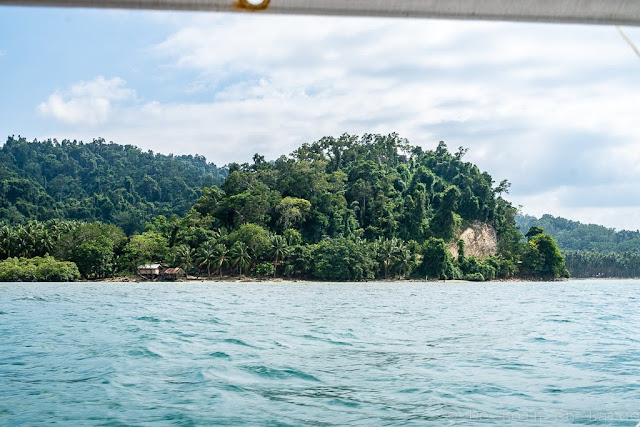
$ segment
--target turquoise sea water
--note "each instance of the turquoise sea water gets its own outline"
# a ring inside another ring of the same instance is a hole
[[[597,280],[554,283],[244,283],[0,283],[0,425],[33,425],[56,422],[62,425],[423,425],[496,424],[563,425],[578,424],[635,426],[640,420],[640,281]]]

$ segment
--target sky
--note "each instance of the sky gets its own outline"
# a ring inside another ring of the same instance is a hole
[[[549,214],[620,229],[640,229],[640,59],[613,26],[598,26],[408,19],[286,16],[268,15],[0,7],[0,140],[18,134],[30,140],[51,138],[89,141],[97,137],[166,154],[201,154],[216,165],[249,161],[256,152],[271,160],[291,152],[300,145],[330,135],[396,132],[412,144],[433,150],[442,139],[452,152],[461,146],[470,148],[465,158],[490,173],[497,183],[506,178],[513,184],[507,198],[529,215]],[[640,28],[624,27],[625,33],[640,45]]]

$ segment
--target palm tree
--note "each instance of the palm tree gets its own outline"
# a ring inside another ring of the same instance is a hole
[[[55,244],[55,240],[51,233],[45,229],[38,235],[36,243],[38,248],[39,255],[43,255],[49,253]]]
[[[189,246],[185,244],[174,247],[174,259],[177,265],[181,267],[188,273],[189,269],[193,266],[193,262],[195,255],[195,250]]]
[[[27,243],[26,252],[26,256],[32,257],[33,256],[40,256],[45,254],[53,246],[53,242],[46,237],[47,231],[42,222],[31,221],[24,227],[25,239]]]
[[[211,266],[216,262],[217,254],[215,248],[215,241],[207,241],[198,249],[198,254],[199,268],[206,265],[208,278],[211,278]]]
[[[379,239],[376,246],[378,258],[383,266],[384,270],[385,279],[388,278],[388,271],[395,261],[398,248],[397,245],[397,241],[395,238],[390,240],[388,239]]]
[[[408,248],[404,247],[400,250],[398,257],[398,265],[401,277],[405,277],[409,273],[413,267],[413,262],[411,252]]]
[[[218,273],[221,278],[222,274],[222,267],[228,265],[230,260],[229,251],[225,244],[216,244],[214,248],[216,256],[215,259],[215,263],[218,268]]]
[[[289,253],[289,249],[287,241],[284,237],[279,235],[271,236],[271,241],[272,247],[271,251],[274,257],[274,277],[276,274],[277,269],[279,260],[283,260]]]
[[[11,228],[7,225],[3,225],[0,229],[0,257],[5,258],[11,257],[14,252],[15,246],[15,234]]]
[[[236,242],[231,249],[230,254],[232,265],[236,266],[237,265],[239,269],[239,273],[242,277],[242,271],[243,267],[247,268],[250,264],[251,260],[251,256],[249,254],[248,249],[245,243],[241,242]]]
[[[27,231],[24,226],[20,226],[15,234],[15,254],[24,257],[28,257],[29,251],[31,246],[30,243],[30,239]]]

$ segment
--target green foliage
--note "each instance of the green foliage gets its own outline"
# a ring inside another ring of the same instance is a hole
[[[478,272],[474,273],[467,274],[464,276],[464,280],[479,282],[481,282],[487,280],[481,273]]]
[[[218,204],[225,196],[225,192],[220,189],[216,186],[211,186],[213,187],[204,188],[200,197],[196,203],[193,207],[193,209],[202,215],[210,215],[214,214],[217,210]]]
[[[273,257],[273,261],[274,269],[273,274],[275,275],[278,266],[280,262],[284,260],[290,252],[290,248],[288,242],[283,236],[276,235],[270,237],[271,249],[271,253]]]
[[[155,232],[146,232],[139,235],[132,236],[124,247],[123,254],[121,258],[123,268],[133,272],[137,271],[137,266],[153,262],[160,262],[166,258],[169,251],[168,242],[166,238],[159,233]]]
[[[346,238],[325,239],[317,245],[313,251],[314,264],[313,265],[313,276],[323,280],[340,281],[370,279],[374,278],[374,271],[376,263],[368,246],[364,241],[356,240],[356,241]]]
[[[523,233],[535,226],[542,228],[556,240],[559,248],[563,251],[572,251],[576,250],[606,253],[611,252],[640,252],[640,231],[617,230],[599,225],[587,224],[549,215],[543,215],[540,219],[530,216],[517,215],[516,219],[518,226]]]
[[[214,263],[218,270],[218,273],[221,277],[222,273],[222,269],[230,264],[231,258],[228,248],[223,244],[216,244],[214,247],[214,253],[215,257],[214,259]]]
[[[257,276],[261,277],[265,277],[270,276],[275,274],[275,272],[276,268],[275,268],[274,264],[268,262],[265,262],[258,264],[255,269],[255,272]]]
[[[614,278],[636,278],[640,277],[640,252],[606,252],[584,251],[564,251],[563,254],[565,258],[566,265],[571,277],[580,278],[599,277]]]
[[[172,264],[183,269],[186,273],[190,272],[196,262],[196,257],[197,255],[195,250],[189,246],[185,244],[175,246],[169,250],[169,258]],[[207,249],[204,247],[200,249]],[[210,270],[209,273],[210,276]]]
[[[75,262],[83,278],[102,278],[114,274],[116,270],[116,253],[124,243],[125,239],[124,233],[117,226],[97,223],[79,225],[60,237],[54,247],[52,253],[57,259]]]
[[[76,280],[80,278],[80,274],[76,265],[72,262],[59,261],[48,255],[43,257],[25,258],[9,258],[0,262],[0,281],[33,281],[56,282],[63,282]]]
[[[198,248],[197,255],[197,265],[202,268],[202,267],[206,267],[207,277],[211,278],[211,268],[215,265],[218,258],[218,250],[215,239],[207,242]]]
[[[415,257],[407,244],[402,240],[395,238],[390,239],[382,238],[378,238],[372,245],[373,254],[378,264],[377,271],[382,272],[385,279],[388,278],[390,273],[395,277],[404,277],[410,274],[416,263]]]
[[[299,244],[291,247],[286,261],[284,265],[284,274],[290,277],[294,276],[299,277],[310,277],[314,266],[313,246]]]
[[[0,226],[0,260],[12,256],[30,257],[41,256],[50,252],[62,234],[70,231],[83,224],[78,222],[55,220],[51,220],[46,222],[32,221],[24,225],[11,226],[7,224]]]
[[[238,243],[242,243],[248,249],[249,253],[253,259],[268,259],[270,256],[272,245],[270,233],[262,226],[255,224],[243,224],[236,230],[229,234],[227,240],[230,247]]]
[[[71,219],[87,221],[99,221],[118,225],[128,234],[142,230],[145,222],[157,215],[184,215],[197,199],[203,188],[221,184],[226,172],[209,163],[201,156],[180,156],[156,154],[150,151],[145,152],[131,145],[124,146],[97,139],[89,143],[64,140],[60,142],[53,140],[28,142],[23,138],[10,137],[0,150],[0,218],[11,223],[24,223],[30,220],[43,220],[51,218]]]
[[[293,229],[286,229],[282,234],[286,241],[289,246],[301,245],[302,241],[302,237],[301,233],[297,230]]]
[[[460,224],[460,216],[456,214],[461,194],[458,188],[454,186],[449,186],[442,194],[438,195],[438,207],[433,217],[430,222],[430,230],[433,236],[442,238],[446,241],[449,241],[454,235],[456,226]]]
[[[467,150],[461,146],[453,155],[441,141],[434,151],[411,146],[395,134],[354,136],[345,134],[338,138],[326,137],[270,162],[257,153],[252,163],[230,164],[227,179],[221,184],[222,172],[198,156],[163,156],[98,140],[88,144],[50,141],[29,143],[11,138],[0,151],[0,182],[0,213],[6,224],[0,227],[0,258],[41,256],[49,252],[61,259],[74,261],[84,278],[99,278],[125,271],[134,272],[138,265],[154,262],[183,267],[184,271],[211,274],[268,274],[331,280],[354,280],[408,277],[490,279],[515,275],[520,257],[528,257],[527,273],[541,275],[548,271],[562,275],[562,263],[544,241],[537,241],[534,250],[524,244],[514,221],[516,209],[500,195],[508,191],[509,183],[503,180],[494,190],[491,176],[462,159]],[[483,260],[465,256],[464,244],[459,242],[459,258],[454,261],[447,249],[462,227],[473,220],[492,224],[499,236],[499,255]],[[99,220],[116,224],[120,227],[97,223],[24,221],[44,216]]]
[[[424,243],[422,247],[422,261],[419,267],[418,272],[419,276],[428,279],[452,279],[456,278],[452,259],[444,240],[439,238],[429,238]]]
[[[553,279],[553,278],[570,277],[565,265],[564,258],[560,252],[553,238],[544,232],[541,232],[534,235],[529,241],[522,255],[522,271],[527,274],[534,276]]]
[[[481,281],[488,280],[492,280],[496,278],[499,267],[497,260],[490,258],[486,260],[480,260],[475,257],[466,257],[457,259],[457,266],[461,274],[463,279],[467,280],[478,281],[478,278],[482,277]]]
[[[241,241],[236,241],[231,248],[229,255],[231,266],[237,266],[239,274],[242,276],[244,271],[249,268],[252,258],[249,252],[249,249],[245,243]]]
[[[311,203],[304,199],[288,196],[279,201],[276,210],[279,215],[279,222],[285,230],[290,228],[293,225],[299,224],[305,220],[311,209]]]
[[[244,224],[256,224],[269,231],[298,231],[305,243],[314,244],[326,238],[361,236],[371,241],[379,237],[412,240],[422,243],[429,236],[451,239],[463,221],[477,220],[505,224],[497,232],[508,231],[515,212],[505,200],[496,197],[502,187],[492,190],[492,178],[470,163],[462,161],[462,150],[456,155],[450,154],[442,141],[434,152],[410,146],[395,134],[383,136],[366,134],[361,137],[346,135],[336,138],[328,137],[301,147],[289,157],[282,156],[271,164],[256,154],[253,164],[231,165],[229,175],[221,187],[205,189],[193,210],[209,218],[216,227],[240,228]]]
[[[527,232],[525,235],[526,238],[530,241],[536,236],[545,232],[544,231],[542,228],[536,226],[532,226]]]
[[[466,254],[465,251],[465,242],[463,239],[459,239],[457,243],[458,259],[460,261],[464,259]]]

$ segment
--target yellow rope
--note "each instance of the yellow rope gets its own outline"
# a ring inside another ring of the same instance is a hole
[[[617,29],[620,34],[624,39],[630,46],[639,57],[640,57],[640,51],[636,45],[634,43],[625,33],[620,26],[616,26]]]

